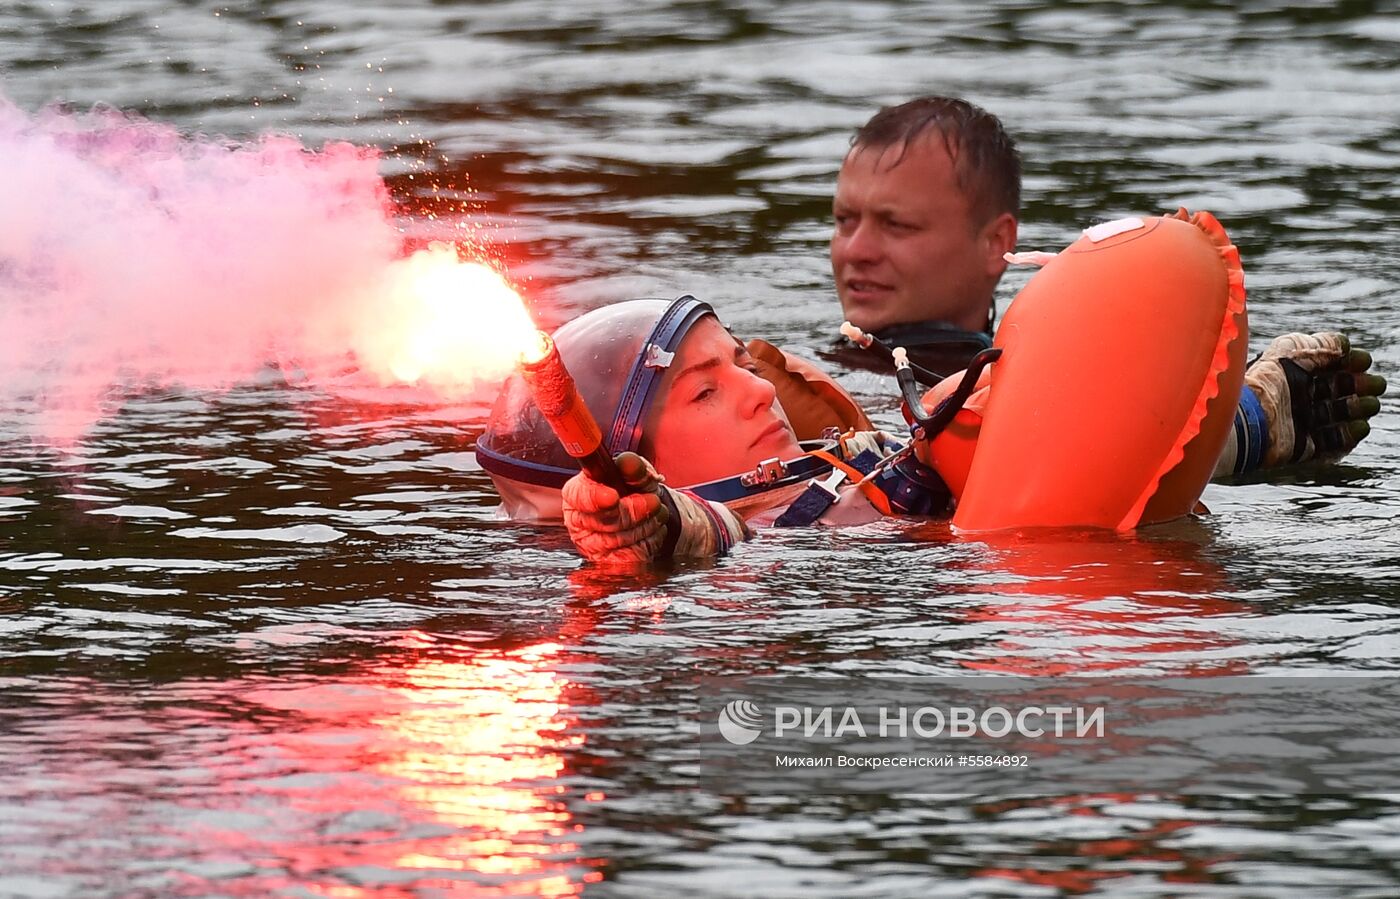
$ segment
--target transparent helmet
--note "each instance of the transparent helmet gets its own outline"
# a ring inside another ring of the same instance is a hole
[[[696,321],[715,312],[708,305],[687,295],[676,300],[654,299],[629,300],[590,311],[558,328],[551,337],[585,404],[602,430],[605,446],[610,454],[639,449],[641,428],[669,359]],[[517,372],[506,381],[493,406],[486,429],[477,442],[477,456],[502,498],[503,511],[510,519],[545,520],[562,518],[560,488],[580,467],[564,449],[535,404],[525,381]]]

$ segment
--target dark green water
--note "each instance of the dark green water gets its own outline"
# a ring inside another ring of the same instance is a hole
[[[673,759],[673,721],[708,675],[807,674],[1391,672],[1400,667],[1397,417],[1389,407],[1345,466],[1208,491],[1209,519],[1134,537],[996,548],[908,525],[770,534],[723,560],[638,583],[582,572],[563,535],[495,522],[491,486],[471,455],[485,400],[445,407],[268,385],[251,380],[228,391],[140,394],[98,426],[75,454],[35,446],[14,429],[0,432],[0,896],[730,895],[735,896],[1388,896],[1400,893],[1400,807],[1385,798],[1072,795],[1054,798],[750,797],[712,792]],[[1022,247],[1058,249],[1092,221],[1185,205],[1219,214],[1243,253],[1255,335],[1338,327],[1372,350],[1385,374],[1399,372],[1400,16],[1386,3],[568,3],[162,2],[12,2],[0,9],[0,91],[21,106],[106,103],[195,131],[247,138],[267,129],[375,146],[413,238],[484,234],[553,317],[626,296],[691,292],[713,301],[740,332],[816,348],[840,321],[825,262],[830,190],[849,132],[881,104],[929,91],[965,95],[1001,115],[1027,159]],[[854,373],[845,382],[890,419],[889,385]],[[1002,287],[1007,300],[1028,276],[1013,271]]]

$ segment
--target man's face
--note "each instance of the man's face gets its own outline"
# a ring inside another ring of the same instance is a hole
[[[661,385],[660,400],[654,404],[644,428],[649,437],[651,461],[671,486],[688,486],[738,474],[769,458],[791,459],[803,453],[777,401],[774,387],[754,373],[752,356],[713,317],[707,316],[696,324],[682,342]]]
[[[936,319],[967,330],[984,329],[995,286],[1005,266],[1001,254],[1015,247],[1015,218],[1006,213],[986,223],[975,223],[971,203],[957,183],[952,161],[940,133],[917,136],[911,144],[880,148],[853,148],[841,166],[833,207],[835,227],[829,251],[838,294],[846,318],[863,330],[874,331],[896,324]]]

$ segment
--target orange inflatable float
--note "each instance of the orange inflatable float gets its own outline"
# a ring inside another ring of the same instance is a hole
[[[1237,251],[1213,215],[1181,211],[1168,217],[1125,219],[1097,226],[1044,265],[1009,306],[994,343],[1004,351],[952,424],[931,446],[930,459],[958,498],[952,526],[960,533],[1042,526],[1088,526],[1123,530],[1188,514],[1195,507],[1229,434],[1243,384],[1248,334],[1243,277]],[[927,408],[954,389],[950,378],[925,398]]]

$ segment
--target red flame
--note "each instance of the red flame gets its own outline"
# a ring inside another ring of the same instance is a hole
[[[448,244],[434,244],[391,265],[385,277],[383,290],[364,315],[354,348],[363,367],[387,383],[423,384],[451,392],[501,380],[509,374],[521,354],[538,344],[537,331],[519,294],[498,271],[484,264],[459,260],[456,250]]]

